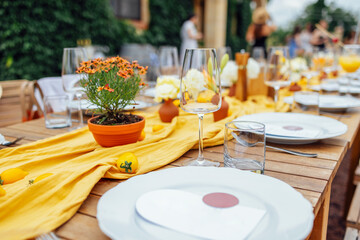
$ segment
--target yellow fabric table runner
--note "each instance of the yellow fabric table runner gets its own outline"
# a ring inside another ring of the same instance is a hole
[[[103,148],[96,143],[87,127],[74,131],[14,148],[7,148],[0,151],[0,173],[9,168],[18,167],[30,173],[23,180],[3,186],[6,191],[6,195],[0,198],[0,239],[21,239],[34,237],[42,233],[54,230],[73,216],[87,197],[95,184],[102,178],[126,179],[135,175],[146,173],[170,163],[180,157],[189,150],[198,146],[198,122],[197,115],[185,113],[181,109],[179,117],[173,119],[172,123],[162,123],[157,113],[147,114],[142,114],[147,119],[145,128],[146,136],[145,140],[132,144],[109,148]],[[225,119],[214,123],[212,114],[206,114],[204,118],[204,146],[212,146],[223,144],[224,132],[224,124],[242,115],[263,112],[271,112],[274,108],[273,102],[259,96],[244,102],[231,98],[225,98],[229,103],[232,114]],[[120,173],[117,168],[115,162],[119,155],[129,151],[133,152],[139,160],[139,167],[136,174],[130,174]],[[28,181],[44,173],[52,173],[54,174],[29,186]],[[155,133],[151,132],[154,124],[163,124],[165,128]],[[282,105],[282,111],[288,111],[288,105]]]

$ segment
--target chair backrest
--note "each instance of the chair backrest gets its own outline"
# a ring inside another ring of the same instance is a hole
[[[41,108],[38,107],[38,103],[34,97],[34,93],[35,89],[39,88],[36,81],[21,80],[11,80],[7,81],[1,81],[0,83],[2,90],[2,95],[0,99],[0,127],[2,127],[18,123],[39,117],[43,115]]]
[[[42,99],[44,95],[37,81],[26,81],[28,82],[24,82],[21,86],[20,97],[20,101],[22,112],[22,122],[31,120],[36,119],[43,116],[44,115],[41,107],[38,101],[35,96],[35,91],[38,91]]]
[[[0,99],[0,127],[22,122],[22,112],[20,100],[21,85],[29,81],[27,80],[10,80],[8,81],[1,81],[0,84],[2,88],[2,95]]]

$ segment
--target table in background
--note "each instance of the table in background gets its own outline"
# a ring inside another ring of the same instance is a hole
[[[332,182],[339,167],[344,158],[354,162],[359,155],[360,150],[356,147],[360,142],[359,126],[360,116],[360,111],[354,111],[344,114],[352,117],[348,118],[340,116],[335,118],[348,125],[348,129],[347,133],[339,137],[325,140],[309,145],[285,146],[289,149],[301,151],[318,153],[318,158],[308,158],[291,155],[271,150],[267,150],[266,154],[265,175],[271,176],[286,182],[300,192],[304,197],[310,201],[314,209],[315,218],[314,227],[309,239],[326,239],[326,235],[328,219],[331,187]],[[124,180],[119,180],[101,179],[94,187],[88,197],[74,216],[67,222],[61,226],[55,231],[58,236],[67,239],[109,239],[100,230],[96,216],[97,204],[100,198],[105,192],[114,187]],[[44,119],[40,119],[1,128],[0,131],[7,139],[11,140],[17,137],[25,137],[19,143],[20,145],[60,134],[69,131],[66,129],[45,129]],[[210,147],[205,149],[205,157],[214,161],[219,161],[223,167],[223,146]],[[159,169],[183,166],[199,153],[197,150],[190,150],[179,159]]]

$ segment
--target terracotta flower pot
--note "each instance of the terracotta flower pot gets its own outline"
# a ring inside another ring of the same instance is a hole
[[[213,113],[214,120],[215,122],[223,119],[227,117],[228,116],[229,104],[225,101],[224,97],[222,97],[222,101],[220,109],[218,111],[214,112]],[[219,95],[214,95],[212,101],[215,105],[218,101]]]
[[[236,93],[236,83],[234,83],[234,85],[233,83],[229,89],[229,93],[228,96],[230,97],[234,97]]]
[[[173,100],[171,99],[167,99],[169,100],[165,100],[165,101],[161,106],[158,111],[160,116],[161,121],[164,122],[171,122],[174,117],[179,115],[179,111],[178,107],[177,107],[173,104]]]
[[[108,126],[110,125],[101,125],[90,122],[97,117],[90,118],[88,121],[88,126],[94,137],[94,138],[98,144],[104,147],[110,147],[128,144],[137,142],[141,134],[141,132],[145,126],[145,121],[144,117],[140,116],[142,120],[138,122],[130,124],[120,125]]]

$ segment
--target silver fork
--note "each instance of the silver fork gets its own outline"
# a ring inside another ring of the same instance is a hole
[[[52,232],[48,233],[42,234],[35,238],[37,239],[34,240],[59,240],[59,239],[55,234],[54,232]]]
[[[266,145],[266,148],[268,148],[284,152],[295,155],[299,156],[308,157],[314,158],[317,157],[317,154],[313,153],[307,153],[290,150],[282,148]],[[237,140],[237,142],[244,146],[248,147],[252,147],[256,145],[258,143],[250,143],[240,138],[236,133],[232,132],[232,136]]]
[[[1,143],[1,145],[5,146],[9,146],[16,143],[24,138],[25,137],[18,137],[20,138],[16,138],[16,139],[12,141],[8,141],[6,140]]]

